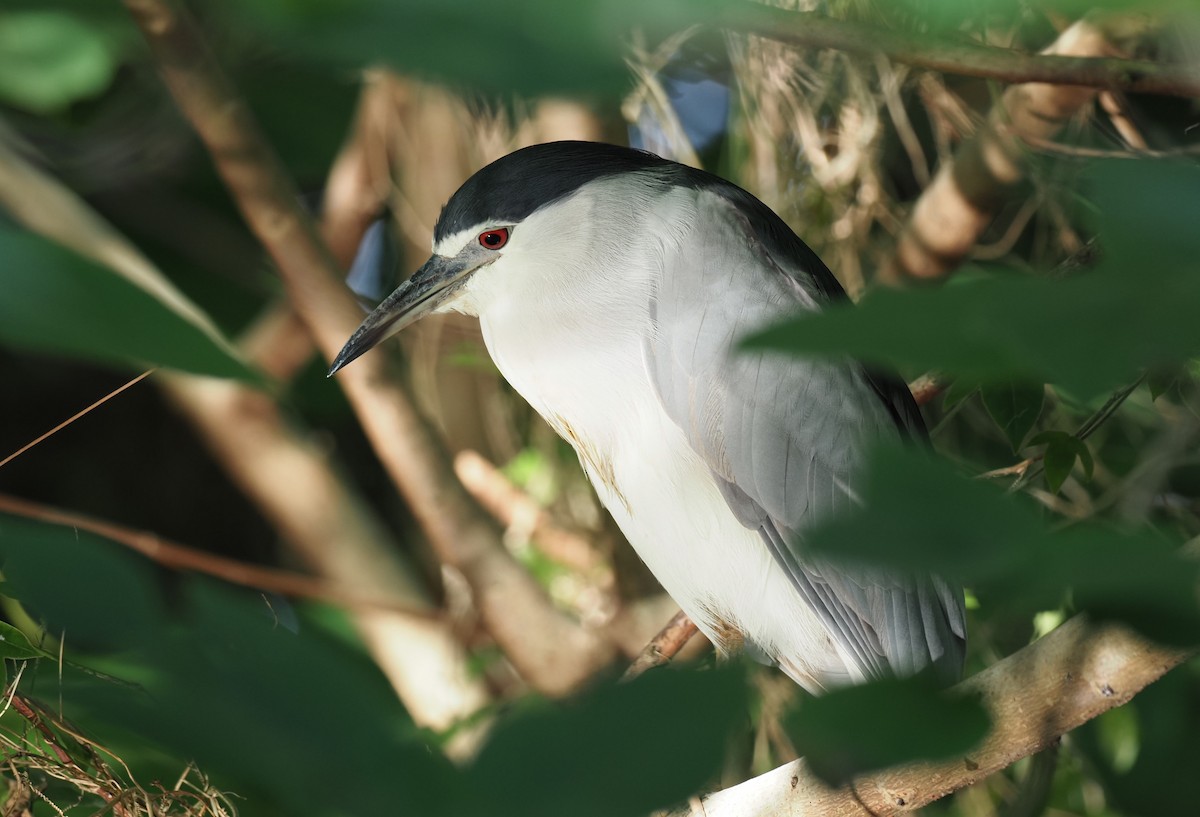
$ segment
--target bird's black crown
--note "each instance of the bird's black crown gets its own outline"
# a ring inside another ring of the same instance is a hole
[[[670,168],[676,164],[648,152],[608,144],[576,141],[561,141],[522,148],[495,161],[477,172],[455,193],[442,211],[435,230],[435,239],[439,241],[461,230],[483,224],[517,224],[538,209],[566,197],[588,183],[603,177],[652,168]]]

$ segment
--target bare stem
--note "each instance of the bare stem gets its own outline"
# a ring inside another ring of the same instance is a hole
[[[865,23],[833,19],[813,12],[798,12],[755,2],[722,5],[710,22],[727,30],[754,35],[802,47],[834,49],[850,53],[870,55],[883,54],[893,61],[952,74],[992,79],[1008,83],[1042,83],[1186,97],[1200,97],[1200,75],[1192,67],[1109,57],[1047,54],[1036,55],[965,40],[899,30]]]
[[[696,626],[684,612],[678,611],[662,630],[652,639],[624,673],[623,680],[630,680],[653,668],[667,663],[679,652],[698,631]]]

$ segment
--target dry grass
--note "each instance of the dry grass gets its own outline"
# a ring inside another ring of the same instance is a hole
[[[28,817],[39,800],[59,815],[134,817],[236,817],[237,811],[228,794],[214,788],[204,773],[193,764],[186,765],[170,787],[157,781],[147,787],[137,780],[121,757],[113,750],[86,737],[79,729],[37,702],[16,693],[26,665],[22,664],[6,691],[0,726],[0,779],[4,788],[0,817]]]

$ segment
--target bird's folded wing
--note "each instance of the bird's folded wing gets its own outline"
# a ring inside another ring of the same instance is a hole
[[[741,337],[803,309],[818,311],[831,297],[832,275],[780,222],[764,222],[762,213],[750,211],[745,194],[697,191],[697,215],[690,234],[666,250],[666,263],[651,308],[656,330],[646,349],[647,363],[664,408],[711,470],[733,512],[746,527],[759,530],[764,541],[841,650],[865,677],[877,677],[889,672],[910,673],[930,663],[942,664],[949,675],[960,671],[965,630],[961,594],[939,579],[844,568],[802,557],[796,547],[813,522],[858,503],[853,481],[872,441],[882,437],[924,433],[916,407],[899,381],[867,372],[851,362],[800,360],[779,354],[737,350]]]

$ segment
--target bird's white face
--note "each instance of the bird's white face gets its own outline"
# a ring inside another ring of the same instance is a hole
[[[661,252],[686,222],[673,200],[680,196],[656,193],[648,178],[631,174],[590,184],[572,194],[535,211],[517,223],[501,218],[472,225],[434,243],[432,257],[368,317],[336,359],[333,371],[428,313],[451,311],[480,316],[554,300],[556,310],[597,308],[596,298],[621,297],[621,288],[610,276],[619,269],[625,277],[625,286],[639,277],[640,260]],[[655,221],[656,229],[647,229],[647,220]]]
[[[499,303],[516,298],[526,300],[552,296],[564,281],[578,279],[585,264],[602,260],[608,254],[601,237],[622,229],[609,218],[599,223],[596,216],[595,196],[582,192],[530,214],[521,223],[508,225],[480,223],[435,243],[434,256],[469,257],[475,253],[473,246],[487,246],[488,240],[498,233],[503,236],[503,244],[493,249],[494,259],[476,268],[451,297],[440,304],[434,311],[457,311],[472,315],[483,315]]]

